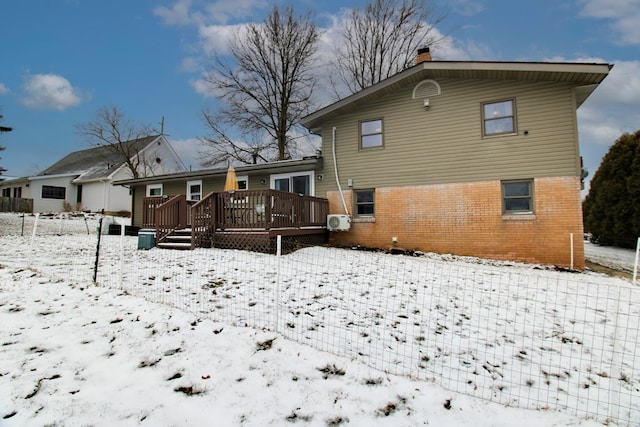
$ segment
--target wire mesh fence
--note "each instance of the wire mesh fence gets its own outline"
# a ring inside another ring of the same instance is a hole
[[[26,246],[3,258],[32,267],[54,278],[90,284],[97,255],[97,283],[133,294],[157,303],[168,304],[218,322],[274,330],[288,338],[331,353],[358,359],[381,371],[433,381],[450,390],[516,407],[557,410],[625,425],[640,425],[640,289],[626,280],[597,275],[563,272],[538,266],[502,263],[426,254],[414,257],[300,244],[283,254],[216,248],[187,251],[159,249],[139,250],[137,237],[101,235],[99,252],[95,230],[91,237],[83,234],[21,238]]]

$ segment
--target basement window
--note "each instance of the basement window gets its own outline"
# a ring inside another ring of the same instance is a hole
[[[375,217],[375,190],[371,189],[366,190],[357,190],[354,192],[355,212],[356,217]]]
[[[507,215],[530,214],[534,213],[533,198],[533,182],[532,178],[527,180],[502,181],[503,214]]]

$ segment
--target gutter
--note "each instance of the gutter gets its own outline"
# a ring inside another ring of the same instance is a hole
[[[311,168],[315,169],[321,169],[323,165],[323,157],[314,157],[301,160],[288,160],[284,161],[235,167],[236,173],[253,174],[261,172],[288,172],[286,171],[294,172],[307,170]],[[222,177],[226,176],[228,168],[222,169],[215,169],[186,172],[133,179],[114,181],[113,185],[137,185],[150,183],[176,181],[193,178],[216,177]]]

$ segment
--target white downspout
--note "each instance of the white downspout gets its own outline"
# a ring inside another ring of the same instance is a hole
[[[349,212],[344,196],[342,188],[340,182],[338,172],[336,154],[336,129],[335,125],[332,129],[332,155],[333,159],[335,176],[338,188],[344,208],[346,215],[350,216]]]

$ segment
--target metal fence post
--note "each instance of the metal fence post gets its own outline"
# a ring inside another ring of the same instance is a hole
[[[100,241],[101,241],[102,229],[103,218],[104,217],[100,216],[98,224],[98,236],[96,250],[94,269],[93,279],[93,283],[95,284],[97,283],[98,261],[99,263]]]
[[[85,212],[83,215],[85,226],[87,231],[87,235],[90,235],[90,231],[89,228],[87,221],[87,215]]]

